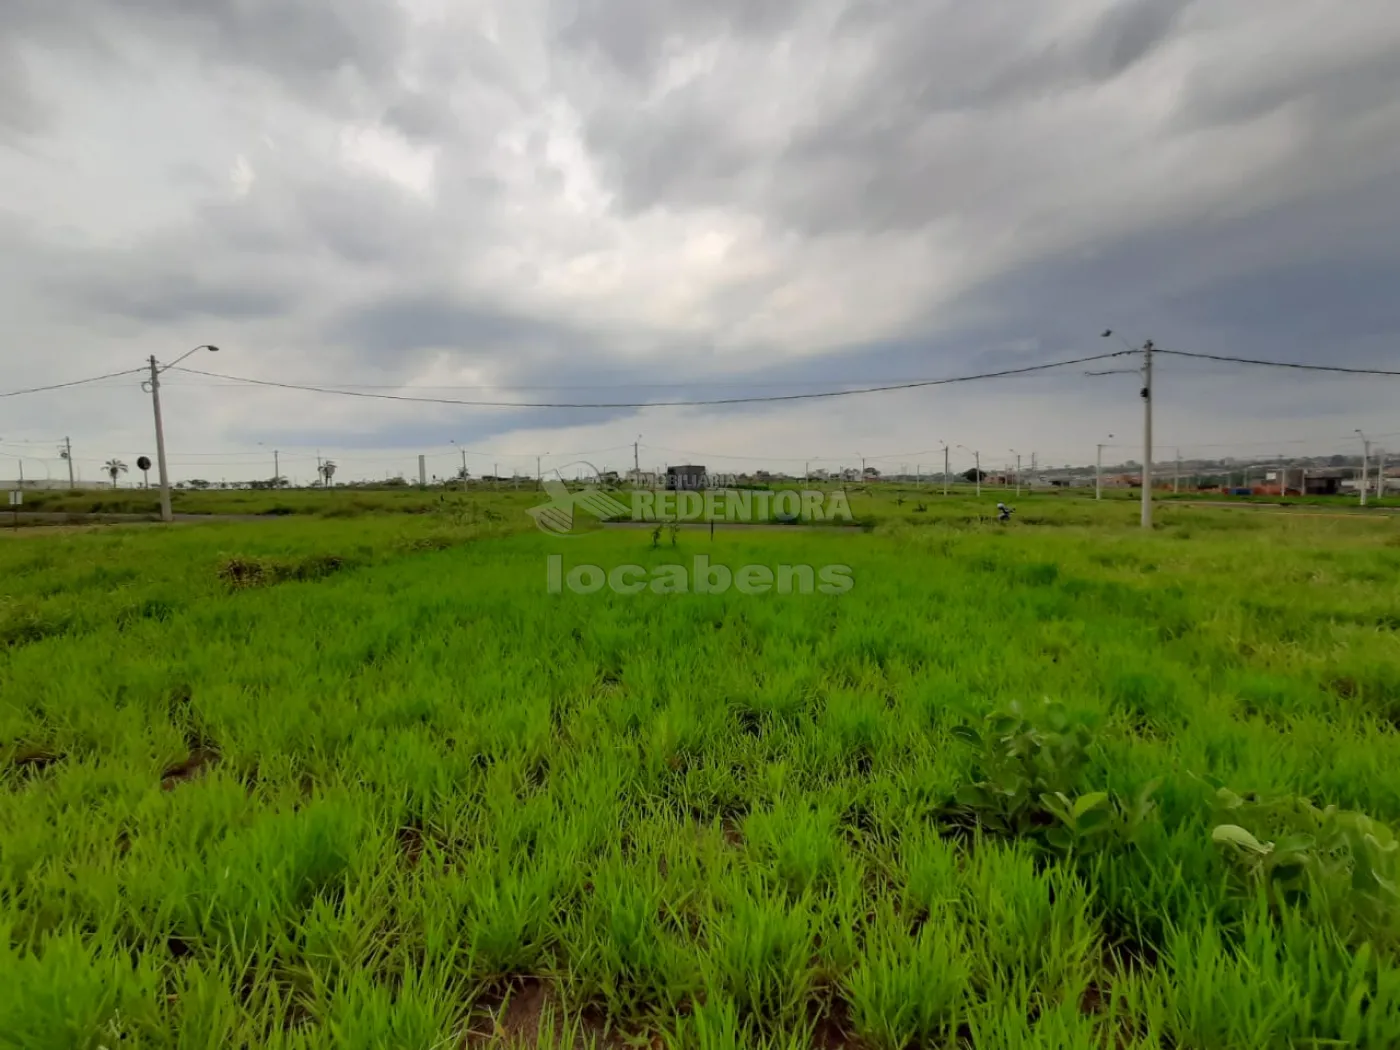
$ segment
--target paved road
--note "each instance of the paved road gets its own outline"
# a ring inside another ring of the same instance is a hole
[[[1353,519],[1369,515],[1392,516],[1400,513],[1400,507],[1382,506],[1357,507],[1350,510],[1337,510],[1310,504],[1304,504],[1288,506],[1271,503],[1235,503],[1220,501],[1189,501],[1173,500],[1154,503],[1158,507],[1184,506],[1241,509],[1306,516]]]
[[[29,525],[83,525],[106,524],[158,523],[159,514],[52,512],[21,511],[17,515],[0,506],[0,527],[12,525],[17,520],[21,527]],[[263,521],[274,520],[283,516],[275,515],[239,514],[185,514],[177,513],[173,515],[174,522],[243,521]]]
[[[715,530],[744,531],[802,531],[839,530],[849,528],[860,528],[859,524],[845,525],[809,525],[798,523],[763,522],[757,523],[723,522],[716,521],[714,525]],[[642,529],[651,530],[656,529],[658,522],[646,522],[622,521],[601,523],[604,529]],[[710,530],[710,522],[684,522],[679,525],[680,530]]]

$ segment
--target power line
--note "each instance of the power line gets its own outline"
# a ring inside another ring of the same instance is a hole
[[[34,393],[56,390],[94,383],[105,380],[138,373],[145,370],[137,368],[67,382],[0,393],[0,398],[5,398]]]
[[[1195,352],[1154,348],[1156,353],[1204,360],[1299,370],[1381,376],[1400,376],[1400,371],[1395,371],[1275,361]]]
[[[861,389],[679,401],[585,403],[563,402],[519,402],[471,400],[388,394],[248,378],[179,367],[171,370],[251,385],[364,398],[410,402],[485,407],[562,409],[601,409],[702,406],[776,402],[830,398],[952,384],[1019,375],[1122,356],[1131,351],[1119,351],[1109,353],[992,372],[933,380],[923,380],[866,387]]]

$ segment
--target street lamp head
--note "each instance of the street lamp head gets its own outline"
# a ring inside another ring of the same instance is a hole
[[[219,347],[211,344],[206,344],[204,348],[211,352],[219,352]]]
[[[1101,338],[1110,338],[1113,334],[1113,329],[1105,329],[1101,334]]]

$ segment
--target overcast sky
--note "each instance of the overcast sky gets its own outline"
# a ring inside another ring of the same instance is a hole
[[[1400,12],[1392,0],[1017,0],[335,0],[4,0],[0,15],[0,392],[167,361],[206,341],[222,347],[185,363],[231,375],[479,401],[667,401],[803,391],[984,372],[1122,348],[1097,336],[1105,326],[1170,349],[1400,369]],[[1086,376],[1083,366],[1058,374],[830,400],[706,409],[516,409],[451,407],[252,388],[171,372],[162,391],[175,477],[270,477],[272,448],[283,450],[283,473],[309,480],[318,449],[340,461],[342,478],[414,472],[421,451],[436,475],[460,468],[459,442],[473,474],[573,462],[625,468],[640,433],[643,466],[693,460],[718,470],[859,462],[941,468],[942,441],[981,450],[984,465],[1035,452],[1041,463],[1088,462],[1111,433],[1123,459],[1140,456],[1141,406],[1133,375]],[[1159,359],[1158,456],[1355,451],[1355,427],[1377,431],[1400,455],[1400,380],[1343,378]],[[153,454],[150,404],[133,376],[83,388],[0,399],[0,476],[60,470],[53,446],[67,434],[86,477],[107,457]]]

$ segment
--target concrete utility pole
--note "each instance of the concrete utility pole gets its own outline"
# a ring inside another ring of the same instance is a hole
[[[642,435],[638,435],[637,441],[634,441],[634,486],[640,487],[641,483],[641,479],[639,463],[639,447],[640,439]]]
[[[1152,354],[1155,347],[1151,339],[1145,341],[1141,349],[1143,356],[1141,397],[1144,405],[1144,451],[1142,469],[1141,525],[1145,528],[1151,528],[1152,521]],[[1105,329],[1101,337],[1108,338],[1114,335],[1113,329]],[[1129,350],[1133,349],[1129,343]]]
[[[1384,450],[1380,449],[1377,453],[1376,484],[1376,502],[1379,503],[1385,494],[1386,483],[1385,482],[1385,462],[1386,456]]]
[[[949,449],[946,443],[944,447],[945,459],[945,463],[943,475],[943,494],[946,498],[948,494],[949,484]]]
[[[67,461],[70,485],[70,490],[75,489],[74,470],[73,461],[71,451],[71,440],[67,437],[64,438],[64,448],[60,450],[60,457]]]
[[[1370,442],[1362,430],[1358,429],[1354,432],[1361,436],[1363,443],[1363,455],[1360,482],[1360,506],[1367,506],[1367,491],[1369,468]]]
[[[418,456],[419,480],[420,488],[426,488],[427,479],[426,478],[426,458],[423,453]]]
[[[974,451],[975,465],[976,489],[976,495],[980,498],[981,490],[980,451]]]
[[[1096,445],[1096,473],[1095,496],[1095,500],[1101,500],[1102,451],[1105,446],[1104,442]],[[1113,439],[1114,435],[1109,433],[1108,438]]]
[[[218,347],[208,344],[203,344],[190,350],[170,364],[163,367],[159,366],[154,355],[149,356],[150,379],[142,386],[152,394],[157,450],[157,462],[159,471],[161,520],[168,523],[173,520],[168,472],[166,459],[161,409],[159,397],[159,375],[191,355],[201,350],[218,351]]]
[[[280,454],[279,450],[274,449],[274,466],[273,485],[274,489],[281,487],[280,462]]]
[[[1174,493],[1180,493],[1180,486],[1181,457],[1179,447],[1176,452],[1175,475],[1174,473],[1173,489]]]
[[[1150,338],[1143,345],[1144,362],[1143,367],[1144,384],[1142,390],[1142,397],[1144,405],[1144,449],[1141,523],[1143,528],[1151,529],[1152,525],[1152,460],[1153,452],[1152,429],[1152,353],[1155,346]]]
[[[153,400],[154,419],[160,487],[160,509],[162,522],[171,522],[173,518],[170,501],[162,419],[159,395],[159,372],[155,356],[151,355],[149,359],[150,376],[149,387]]]
[[[1015,481],[1015,486],[1016,498],[1019,498],[1021,486],[1021,454],[1016,453]],[[1016,450],[1010,450],[1014,453]]]
[[[461,448],[462,462],[462,477],[464,485],[467,477],[467,469],[466,450]]]

